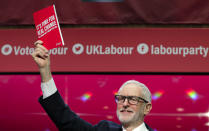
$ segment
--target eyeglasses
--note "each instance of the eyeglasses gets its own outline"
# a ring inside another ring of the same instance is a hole
[[[136,96],[127,96],[119,95],[115,95],[115,99],[116,103],[120,104],[124,103],[127,98],[129,104],[134,105],[138,104],[140,101],[141,99],[144,103],[148,103],[148,101],[143,98]]]

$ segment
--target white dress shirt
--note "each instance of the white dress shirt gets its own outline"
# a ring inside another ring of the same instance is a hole
[[[144,123],[144,121],[142,124],[137,127],[133,130],[131,131],[148,131]],[[123,128],[125,127],[122,127],[123,131],[125,131],[127,130]]]
[[[53,79],[53,78],[47,82],[41,83],[41,88],[43,95],[43,99],[44,99],[54,94],[57,90],[55,83]]]

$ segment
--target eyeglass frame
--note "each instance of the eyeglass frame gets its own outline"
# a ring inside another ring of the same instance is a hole
[[[140,101],[141,100],[145,103],[150,103],[148,101],[141,97],[137,96],[127,96],[119,95],[115,95],[115,99],[116,103],[120,103],[117,101],[120,101],[116,98],[119,96],[122,96],[124,98],[122,100],[124,101],[121,103],[120,104],[124,103],[127,98],[129,104],[134,105],[138,104]],[[135,104],[130,103],[131,98],[137,98],[137,103]]]

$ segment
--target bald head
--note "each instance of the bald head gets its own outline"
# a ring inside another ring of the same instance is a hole
[[[151,102],[151,93],[147,87],[147,86],[142,83],[139,82],[135,80],[129,80],[125,82],[120,88],[118,92],[119,92],[125,87],[127,87],[127,85],[133,85],[130,87],[134,87],[132,86],[140,88],[139,92],[135,92],[141,94],[143,98],[149,102],[150,104]]]

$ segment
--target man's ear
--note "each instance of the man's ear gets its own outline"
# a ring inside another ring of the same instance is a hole
[[[150,103],[148,103],[145,105],[144,112],[145,117],[148,113],[149,115],[149,111],[150,112],[152,108],[152,104]]]

